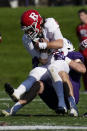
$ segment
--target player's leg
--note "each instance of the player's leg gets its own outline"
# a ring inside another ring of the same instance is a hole
[[[69,75],[65,72],[59,72],[59,74],[61,77],[63,81],[63,82],[67,83],[67,88],[69,88],[69,94],[68,99],[70,106],[70,115],[73,116],[78,116],[78,111],[75,100],[73,88],[72,84],[69,78]]]
[[[23,94],[30,89],[33,84],[36,80],[34,77],[29,76],[25,81],[21,83],[17,89],[14,89],[10,84],[6,83],[5,86],[5,90],[8,95],[9,93],[9,95],[15,103],[16,102],[20,99],[20,98],[22,94]]]
[[[61,60],[60,62],[59,60],[55,62],[48,67],[50,68],[48,68],[53,80],[53,86],[56,92],[57,96],[59,100],[58,104],[58,108],[59,110],[64,109],[65,111],[66,112],[67,112],[67,108],[64,100],[63,85],[61,77],[58,75],[58,72],[66,70],[64,71],[69,72],[69,68],[67,64],[63,61]]]
[[[13,87],[8,84],[9,85],[5,85],[6,91],[11,97],[11,98],[14,97],[12,98],[16,100],[16,101],[20,99],[21,95],[30,90],[30,89],[34,83],[34,82],[39,80],[43,77],[47,77],[48,75],[47,69],[44,67],[37,67],[33,69],[30,73],[27,79],[23,82],[21,84],[17,89],[11,88]]]
[[[49,78],[49,81],[48,79],[45,81],[43,81],[44,85],[44,89],[43,93],[39,95],[42,100],[44,101],[47,106],[55,111],[57,112],[55,113],[59,113],[58,114],[60,113],[56,111],[58,110],[56,110],[58,107],[58,101],[59,101],[56,93],[53,87],[52,82]],[[66,85],[68,84],[64,83],[63,84],[64,92],[64,96],[65,102],[67,106],[68,110],[69,108],[69,101],[68,103],[69,90]]]
[[[73,86],[74,97],[75,99],[75,103],[78,104],[79,100],[79,96],[80,84],[80,79],[79,81],[75,81],[74,78],[73,80],[71,76],[69,76],[71,82]]]
[[[21,97],[19,101],[14,105],[13,104],[12,108],[6,110],[2,110],[2,114],[6,116],[13,115],[14,115],[22,108],[28,103],[30,103],[37,95],[38,94],[42,93],[44,89],[44,86],[42,82],[37,82],[39,81],[35,82],[28,92],[24,93]]]
[[[46,79],[48,80],[43,81],[44,85],[44,89],[43,93],[39,94],[40,97],[45,103],[48,107],[56,111],[56,110],[58,107],[58,98],[54,89],[52,85],[52,80],[50,79]]]

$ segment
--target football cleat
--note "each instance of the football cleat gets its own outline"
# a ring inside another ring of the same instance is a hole
[[[4,85],[6,93],[9,95],[14,102],[17,102],[18,100],[14,94],[14,89],[9,83],[5,83],[5,85]]]
[[[3,116],[11,116],[12,114],[11,115],[11,110],[9,109],[5,110],[2,110],[1,113]]]
[[[70,116],[74,117],[78,117],[78,109],[76,108],[71,108],[70,111]]]
[[[70,108],[70,116],[75,117],[79,116],[78,115],[78,109],[75,102],[75,98],[71,96],[67,99],[69,100]]]
[[[55,112],[58,114],[67,114],[67,109],[64,107],[58,107]]]
[[[83,114],[83,117],[87,117],[87,112]]]

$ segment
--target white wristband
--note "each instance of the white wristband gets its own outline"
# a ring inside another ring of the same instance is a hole
[[[39,48],[42,49],[46,49],[47,47],[47,43],[45,42],[39,42]]]
[[[68,65],[70,64],[71,60],[70,58],[66,57],[65,60]]]

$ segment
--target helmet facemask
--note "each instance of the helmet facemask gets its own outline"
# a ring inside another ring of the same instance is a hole
[[[36,28],[37,23],[35,21],[33,24],[27,27],[26,26],[21,29],[25,31],[25,34],[27,34],[27,36],[33,40],[36,38],[39,32],[39,30],[40,29]]]

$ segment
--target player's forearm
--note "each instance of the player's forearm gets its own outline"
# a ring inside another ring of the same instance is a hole
[[[55,49],[59,49],[63,47],[63,40],[61,39],[57,40],[51,42],[47,42],[47,48]]]
[[[61,39],[56,40],[51,42],[49,42],[45,40],[43,42],[39,42],[38,45],[39,49],[47,49],[45,48],[52,49],[59,49],[63,47],[63,40]]]
[[[70,67],[78,72],[83,73],[83,75],[86,71],[86,68],[84,64],[79,62],[79,63],[72,60],[71,61],[69,64]]]

